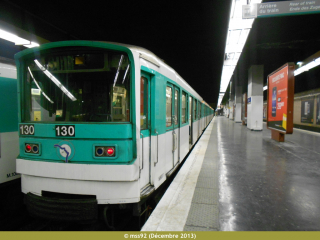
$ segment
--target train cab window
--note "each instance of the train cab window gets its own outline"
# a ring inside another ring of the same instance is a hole
[[[187,96],[185,92],[182,92],[182,111],[181,116],[182,124],[187,122]]]
[[[141,130],[148,129],[148,94],[148,82],[146,78],[145,77],[141,77],[140,86],[140,122]]]
[[[172,88],[167,86],[166,89],[166,126],[168,127],[172,125]]]
[[[131,80],[130,61],[128,56],[125,52],[106,50],[99,50],[94,48],[74,47],[67,50],[63,48],[59,48],[48,50],[39,53],[36,57],[33,56],[23,59],[24,71],[22,75],[22,89],[23,93],[22,106],[22,121],[26,122],[30,121],[51,122],[130,122],[130,90]]]

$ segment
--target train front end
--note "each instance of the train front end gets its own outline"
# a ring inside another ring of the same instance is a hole
[[[20,153],[16,161],[17,167],[17,172],[21,174],[22,190],[26,195],[26,203],[29,211],[34,215],[45,218],[61,220],[87,220],[97,217],[98,206],[106,204],[122,204],[135,203],[140,200],[139,175],[139,166],[136,160],[136,136],[134,102],[134,63],[133,56],[130,50],[123,46],[99,42],[83,41],[67,41],[69,42],[49,43],[35,49],[28,49],[16,55],[16,61],[18,70],[19,136]]]

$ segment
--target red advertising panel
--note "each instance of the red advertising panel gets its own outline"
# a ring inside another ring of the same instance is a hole
[[[293,132],[293,112],[294,90],[294,63],[288,63],[286,64],[269,75],[268,76],[268,90],[267,97],[268,95],[267,106],[267,127],[272,130],[275,130],[280,132],[289,134]]]

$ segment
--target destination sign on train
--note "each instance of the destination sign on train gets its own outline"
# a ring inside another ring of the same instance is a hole
[[[259,4],[243,5],[242,12],[242,18],[244,19],[253,18],[270,17],[283,16],[294,15],[311,14],[320,13],[320,0],[303,0],[299,1],[295,1],[273,2],[263,3]]]

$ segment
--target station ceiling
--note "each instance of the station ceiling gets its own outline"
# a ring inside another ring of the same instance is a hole
[[[7,22],[49,41],[75,40],[73,39],[111,41],[141,46],[153,52],[171,66],[209,103],[216,107],[218,98],[225,46],[231,0],[215,1],[125,1],[106,1],[81,2],[72,0],[66,1],[41,1],[3,0],[0,4],[0,20]],[[317,29],[320,18],[320,14],[310,15],[256,19],[234,74],[234,80],[243,86],[244,91],[246,91],[247,73],[250,66],[256,64],[264,64],[265,76],[287,62],[295,62],[300,61],[319,51],[320,33]],[[26,48],[12,44],[0,39],[1,56],[12,58],[15,53]]]

